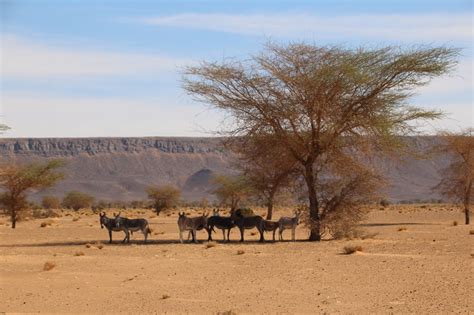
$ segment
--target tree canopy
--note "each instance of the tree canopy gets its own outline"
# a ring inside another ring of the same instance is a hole
[[[294,43],[287,45],[268,44],[262,53],[242,61],[233,59],[219,63],[213,62],[202,62],[199,66],[189,66],[184,73],[183,88],[197,100],[210,104],[224,111],[232,120],[232,124],[222,132],[231,137],[246,137],[269,135],[282,146],[297,164],[306,184],[309,214],[308,223],[311,229],[310,240],[321,240],[321,214],[325,212],[322,197],[326,192],[316,190],[322,188],[323,174],[332,171],[337,164],[333,164],[334,156],[340,156],[362,169],[362,159],[348,153],[353,150],[363,153],[375,145],[381,148],[397,148],[397,135],[408,134],[416,129],[415,121],[440,118],[440,112],[409,105],[408,100],[418,87],[428,84],[431,79],[449,72],[456,63],[459,50],[442,47],[420,47],[405,49],[390,46],[378,49],[357,48],[353,49],[334,46],[316,46],[303,43]],[[344,194],[347,199],[353,194]]]

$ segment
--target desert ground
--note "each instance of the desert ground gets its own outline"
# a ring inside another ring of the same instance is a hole
[[[217,242],[207,243],[207,234],[202,231],[198,232],[199,244],[182,244],[178,243],[177,212],[158,216],[149,211],[121,213],[131,217],[144,217],[149,219],[152,231],[148,244],[143,245],[143,234],[134,233],[131,245],[121,244],[123,232],[114,233],[114,243],[109,245],[107,231],[99,227],[99,216],[86,211],[79,213],[63,212],[63,217],[20,221],[15,230],[11,229],[6,216],[0,217],[0,291],[2,312],[147,313],[354,313],[473,313],[473,255],[474,225],[464,226],[462,213],[453,207],[444,205],[392,205],[382,210],[376,207],[361,226],[367,234],[365,238],[346,240],[327,240],[316,243],[304,241],[309,233],[301,224],[297,230],[297,241],[258,243],[251,230],[246,232],[247,242],[238,243],[238,232],[235,228],[231,234],[231,243],[222,243],[220,230],[215,236]],[[344,246],[361,245],[362,251],[349,255],[343,253]],[[276,212],[275,218],[288,213]],[[289,239],[291,233],[287,230],[284,236]],[[44,270],[46,262],[52,269]]]

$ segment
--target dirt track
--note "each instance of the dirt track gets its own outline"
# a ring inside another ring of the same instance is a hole
[[[41,228],[40,223],[49,219],[20,222],[15,230],[0,224],[0,295],[2,300],[0,312],[133,312],[214,313],[227,311],[251,313],[459,313],[474,312],[473,297],[474,280],[472,272],[474,235],[468,233],[474,226],[463,226],[461,212],[435,208],[431,210],[412,207],[404,207],[401,214],[398,209],[372,211],[364,228],[369,233],[378,233],[375,237],[363,240],[310,242],[281,242],[260,244],[252,240],[242,245],[235,241],[229,244],[217,243],[208,249],[205,242],[195,245],[177,243],[176,216],[150,218],[153,234],[149,245],[142,245],[142,234],[135,233],[132,245],[107,244],[107,231],[99,229],[98,216],[83,216],[77,221],[73,221],[71,216],[58,217],[51,226]],[[344,245],[361,245],[364,252],[351,255],[342,255]],[[57,264],[51,271],[43,271],[43,266],[48,261]],[[301,240],[306,238],[307,232],[301,226],[296,235]],[[236,228],[231,234],[231,240],[238,240]],[[123,233],[113,233],[117,241],[122,238]],[[205,232],[197,232],[201,241],[206,237]],[[245,232],[249,240],[258,238]],[[97,241],[104,244],[102,249],[97,248]],[[459,222],[459,226],[452,226],[455,219]],[[219,241],[222,236],[219,232],[216,237]],[[4,216],[0,221],[8,222]]]

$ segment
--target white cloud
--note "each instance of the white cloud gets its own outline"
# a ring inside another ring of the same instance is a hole
[[[187,60],[161,56],[133,53],[125,53],[79,49],[71,47],[65,48],[33,42],[11,35],[5,35],[1,37],[2,45],[0,50],[1,70],[1,76],[5,78],[25,78],[86,76],[140,75],[175,70],[179,66],[190,62]]]
[[[206,110],[203,105],[184,101],[172,100],[139,99],[76,97],[57,97],[46,95],[32,95],[4,94],[1,99],[3,106],[3,122],[13,128],[3,135],[3,137],[89,137],[112,136],[209,136],[202,129],[215,130],[220,119],[216,112]]]
[[[330,17],[321,15],[299,14],[252,14],[248,15],[234,14],[198,14],[190,13],[165,16],[147,17],[139,19],[140,22],[151,25],[167,26],[200,29],[241,34],[292,37],[310,36],[314,39],[346,40],[375,39],[382,41],[390,40],[405,41],[415,40],[420,41],[435,41],[450,42],[459,40],[464,41],[472,41],[472,14],[437,14],[415,15],[376,15],[338,16]]]

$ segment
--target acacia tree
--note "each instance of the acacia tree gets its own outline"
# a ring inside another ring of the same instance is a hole
[[[247,178],[243,176],[233,176],[219,175],[214,177],[213,181],[216,186],[212,193],[218,198],[221,203],[229,206],[232,211],[236,210],[242,202],[246,200],[252,193],[252,188]]]
[[[248,180],[252,187],[255,194],[264,202],[267,207],[267,212],[266,219],[271,221],[275,199],[278,193],[292,182],[296,173],[296,162],[288,152],[282,148],[280,143],[276,142],[274,138],[270,135],[254,135],[249,137],[230,138],[226,143],[229,148],[238,155],[238,162],[236,166]]]
[[[465,224],[470,224],[470,206],[474,201],[474,190],[473,186],[474,180],[474,128],[469,128],[458,133],[448,132],[439,133],[443,143],[438,147],[438,151],[449,154],[453,161],[445,168],[440,171],[442,178],[440,182],[434,189],[439,191],[451,200],[462,203],[465,216]]]
[[[0,197],[0,201],[6,208],[11,218],[12,228],[16,227],[17,216],[19,212],[26,209],[28,205],[27,198],[27,194],[30,190],[37,189],[42,189],[53,186],[55,183],[64,177],[63,173],[57,171],[57,169],[65,164],[59,160],[52,160],[43,164],[13,165],[6,165],[0,166],[0,186],[5,190]]]
[[[181,194],[180,190],[174,186],[170,185],[164,185],[156,187],[148,187],[146,191],[148,195],[148,198],[152,201],[153,205],[152,205],[158,216],[162,210],[166,210],[175,206],[179,202]]]
[[[338,47],[319,47],[302,43],[285,46],[268,44],[264,52],[245,61],[231,61],[220,63],[204,62],[197,66],[189,66],[184,73],[183,88],[197,100],[213,105],[233,118],[233,124],[226,132],[229,137],[246,137],[257,134],[272,134],[296,160],[306,184],[309,214],[310,240],[321,240],[321,210],[322,204],[317,192],[323,173],[328,167],[329,157],[344,152],[350,144],[360,150],[369,147],[360,145],[370,140],[380,145],[393,143],[398,139],[394,135],[408,134],[416,128],[410,122],[418,120],[439,118],[441,113],[407,105],[407,100],[417,87],[427,84],[431,78],[447,73],[454,66],[458,51],[446,48],[419,48],[403,50],[396,47],[387,47],[380,49],[346,49]]]

